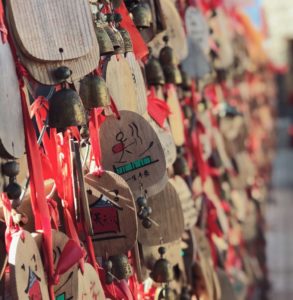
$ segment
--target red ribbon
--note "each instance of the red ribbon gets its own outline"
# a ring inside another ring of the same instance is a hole
[[[155,122],[162,128],[164,127],[164,124],[166,120],[171,113],[170,109],[168,105],[165,101],[158,98],[156,96],[154,87],[151,87],[150,92],[147,99],[148,101],[148,105],[147,107],[148,113]]]
[[[35,218],[35,226],[36,230],[43,230],[43,243],[48,271],[50,299],[54,299],[53,278],[54,269],[52,241],[51,219],[48,206],[45,195],[44,183],[41,160],[36,136],[27,106],[25,94],[23,90],[23,84],[22,81],[20,90],[21,94],[21,102],[23,115],[23,119],[25,131],[26,146],[26,150],[28,165],[30,176],[31,202],[33,211]]]
[[[5,20],[4,9],[2,1],[0,1],[0,32],[3,44],[4,43],[6,43],[8,38],[8,32],[5,24]]]

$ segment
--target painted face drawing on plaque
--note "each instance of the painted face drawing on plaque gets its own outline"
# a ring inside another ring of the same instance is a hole
[[[25,231],[23,231],[14,235],[12,241],[9,252],[9,256],[8,260],[10,269],[10,275],[11,293],[13,299],[27,299],[31,300],[36,299],[49,299],[48,288],[46,283],[44,270],[39,251],[36,243],[30,233]]]
[[[129,187],[122,177],[112,172],[106,171],[100,176],[92,174],[85,175],[85,186],[88,197],[90,212],[94,235],[92,237],[96,256],[115,255],[125,252],[131,249],[136,239],[137,233],[137,225],[135,204]]]
[[[151,195],[160,192],[164,187],[167,180],[166,171],[166,163],[164,153],[158,137],[149,123],[142,117],[136,113],[128,111],[120,111],[120,120],[114,116],[108,116],[100,128],[100,132],[102,159],[102,165],[106,170],[110,170],[123,177],[130,187],[133,193],[137,194],[142,191],[146,192],[160,181],[163,182],[155,189],[151,189]]]
[[[78,264],[75,264],[64,273],[60,275],[58,284],[54,285],[55,300],[68,300],[75,299],[79,298],[80,291],[78,287]],[[56,269],[58,263],[63,250],[69,240],[68,236],[62,232],[56,230],[52,230],[52,236],[53,258],[54,268]],[[39,249],[41,249],[43,235],[38,233],[39,234],[34,234],[34,239],[37,244]]]

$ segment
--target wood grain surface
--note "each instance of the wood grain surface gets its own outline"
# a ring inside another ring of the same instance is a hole
[[[73,0],[69,1],[65,0],[12,0],[8,2],[8,7],[11,14],[11,22],[14,30],[17,43],[20,47],[22,52],[27,56],[35,60],[44,61],[49,61],[70,60],[85,56],[93,49],[96,39],[89,5],[87,0]],[[60,49],[63,49],[62,54],[60,53]]]
[[[192,193],[187,184],[183,178],[177,175],[170,179],[170,183],[174,186],[179,196],[180,201],[182,208],[184,218],[185,230],[187,230],[193,227],[197,221],[198,220],[199,212],[198,207],[197,209],[195,201],[193,198]]]
[[[178,240],[181,236],[184,230],[184,220],[179,197],[175,189],[172,184],[168,182],[163,191],[154,196],[148,198],[148,205],[152,208],[152,212],[151,217],[158,225],[152,224],[151,228],[147,229],[142,226],[141,222],[138,222],[138,229],[139,227],[138,238],[139,242],[143,245],[150,246],[157,246],[163,243],[169,243]]]
[[[126,59],[130,67],[132,73],[132,77],[134,84],[136,92],[137,100],[137,112],[141,115],[145,114],[147,110],[147,98],[146,87],[141,67],[135,56],[133,52],[130,52],[126,54]]]
[[[131,191],[129,187],[122,177],[110,171],[105,171],[100,177],[92,174],[87,174],[85,177],[85,187],[87,192],[92,220],[94,234],[92,237],[96,256],[117,255],[129,251],[133,246],[137,238],[137,221],[135,205]]]
[[[8,43],[4,44],[0,40],[0,65],[2,70],[0,73],[0,156],[7,158],[19,158],[24,153],[25,149],[23,121],[21,106],[21,101],[19,89],[19,85],[14,62],[9,44]]]
[[[104,65],[103,72],[109,92],[116,105],[118,110],[127,110],[137,112],[138,108],[137,98],[138,98],[137,92],[134,81],[132,72],[129,64],[125,58],[121,56],[112,55]]]

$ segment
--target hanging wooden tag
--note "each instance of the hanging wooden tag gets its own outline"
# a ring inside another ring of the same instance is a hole
[[[49,300],[48,287],[45,278],[45,274],[39,250],[35,241],[29,232],[25,231],[21,231],[13,235],[12,241],[10,247],[8,261],[10,269],[10,283],[12,298],[15,299],[38,299]]]
[[[0,156],[6,158],[19,158],[24,153],[25,149],[23,121],[21,106],[21,101],[19,89],[19,84],[15,68],[15,65],[9,44],[3,44],[0,39],[0,64],[2,71],[0,74],[0,146]]]
[[[117,255],[129,251],[133,246],[137,238],[137,222],[135,205],[131,191],[129,187],[122,177],[110,171],[105,171],[99,176],[91,174],[87,174],[85,177],[85,188],[87,193],[92,221],[94,235],[92,237],[95,253],[96,256]]]
[[[209,27],[205,17],[199,9],[193,6],[188,6],[185,12],[185,18],[186,32],[189,39],[194,43],[198,44],[201,48],[203,52],[207,54],[209,50]]]
[[[219,299],[231,300],[235,300],[237,299],[235,294],[234,289],[228,276],[224,270],[222,269],[217,269],[217,271],[216,272],[219,280],[221,291],[221,298]]]
[[[79,298],[71,298],[74,299],[82,299],[105,300],[106,298],[101,283],[99,276],[97,272],[93,267],[93,266],[88,263],[84,263],[84,273],[82,273],[80,269],[78,272],[79,279],[78,284],[78,288],[80,292]],[[68,298],[63,298],[66,299],[70,299]],[[60,300],[58,299],[56,298],[56,300]]]
[[[214,64],[216,68],[223,69],[227,68],[232,65],[234,56],[232,42],[232,35],[230,29],[231,24],[230,24],[226,14],[223,9],[217,7],[216,15],[209,19],[209,25],[213,32],[211,36],[217,43],[219,50],[217,54],[219,56],[215,59]]]
[[[169,180],[171,184],[172,183],[176,190],[180,200],[183,212],[185,228],[185,230],[187,230],[193,227],[197,221],[198,220],[199,212],[200,212],[196,206],[195,201],[192,196],[191,190],[189,188],[187,184],[183,178],[179,176],[175,176]]]
[[[167,180],[166,169],[166,164],[163,150],[159,140],[155,132],[147,121],[143,117],[136,113],[128,111],[120,111],[120,119],[116,118],[114,115],[108,116],[101,126],[100,131],[100,135],[102,158],[102,165],[107,170],[111,170],[123,177],[130,187],[133,193],[137,194],[146,191],[149,196],[159,192],[164,188],[164,184]],[[156,185],[160,181],[161,185],[150,191],[149,188]]]
[[[25,1],[19,0],[12,0],[7,4],[10,23],[20,58],[22,62],[33,77],[38,81],[44,84],[52,85],[59,82],[60,78],[55,78],[54,72],[59,66],[64,65],[68,67],[72,72],[70,80],[76,80],[81,78],[95,69],[99,62],[99,49],[93,25],[91,13],[88,1],[84,0],[76,0],[72,1],[60,0],[44,0],[36,2],[32,0]],[[30,22],[26,22],[29,18]]]
[[[138,110],[137,97],[137,90],[136,90],[132,72],[130,66],[125,58],[122,56],[117,57],[116,55],[112,55],[107,61],[104,66],[103,72],[109,92],[116,105],[118,110],[127,110],[137,112]]]
[[[156,224],[152,224],[151,228],[147,229],[142,226],[141,222],[138,222],[138,238],[139,242],[143,245],[150,246],[157,246],[163,243],[169,243],[178,240],[181,236],[184,230],[184,219],[179,197],[175,189],[172,184],[168,182],[163,190],[159,193],[154,196],[148,198],[148,204],[152,209],[151,219],[153,219]]]
[[[161,127],[147,114],[146,113],[145,118],[149,123],[152,127],[156,133],[159,139],[163,149],[165,156],[166,163],[166,167],[168,168],[172,166],[176,159],[177,154],[176,151],[176,147],[167,119],[164,123],[163,127]]]
[[[167,102],[169,106],[171,113],[168,119],[175,144],[177,146],[181,146],[183,145],[185,140],[184,137],[184,127],[181,108],[177,93],[175,87],[169,87],[167,93],[168,93],[167,98]]]
[[[147,110],[147,98],[146,87],[144,79],[141,68],[133,52],[128,52],[126,55],[126,59],[130,67],[132,73],[132,77],[136,92],[137,100],[137,112],[141,115],[145,114]]]
[[[175,5],[172,1],[166,0],[160,0],[163,15],[165,20],[166,26],[166,30],[156,36],[149,44],[150,47],[152,47],[153,53],[155,56],[159,56],[159,52],[165,45],[163,38],[166,34],[169,38],[169,43],[170,47],[174,50],[176,56],[181,62],[187,56],[188,52],[187,40],[186,37],[181,18]]]
[[[55,300],[67,299],[78,299],[81,294],[79,287],[78,265],[76,264],[63,274],[60,275],[58,284],[54,286]],[[62,232],[56,230],[52,230],[52,243],[54,263],[54,268],[55,270],[59,260],[62,252],[66,244],[69,240],[68,236]],[[43,238],[42,234],[34,234],[34,238],[37,244],[39,249],[41,250],[42,244],[42,238]]]
[[[0,238],[0,281],[2,280],[3,274],[4,276],[6,265],[7,267],[8,258],[6,250],[5,239],[4,241],[4,236]]]

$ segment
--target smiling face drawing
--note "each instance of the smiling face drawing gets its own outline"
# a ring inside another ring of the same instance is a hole
[[[9,262],[11,283],[14,288],[10,289],[14,299],[46,300],[49,299],[47,283],[46,283],[44,270],[39,250],[35,241],[29,232],[21,231],[13,236],[12,242],[10,248],[8,262]]]

